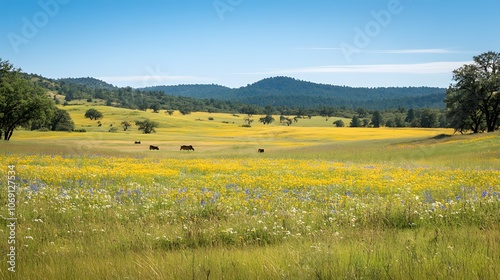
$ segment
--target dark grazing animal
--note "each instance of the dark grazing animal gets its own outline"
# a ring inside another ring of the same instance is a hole
[[[141,144],[141,141],[135,141],[134,144]]]
[[[192,145],[182,145],[180,148],[180,150],[183,150],[194,151],[194,149]]]
[[[150,145],[149,148],[149,150],[159,150],[159,147],[157,146]]]
[[[264,153],[264,149],[258,149],[258,153]]]

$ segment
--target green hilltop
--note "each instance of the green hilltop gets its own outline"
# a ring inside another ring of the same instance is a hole
[[[433,87],[393,87],[361,88],[314,83],[287,77],[270,77],[246,86],[234,89],[217,85],[186,85],[149,87],[141,89],[147,91],[162,92],[166,94],[198,98],[211,98],[234,101],[261,106],[286,106],[292,108],[302,107],[309,108],[324,106],[355,108],[361,107],[373,110],[379,110],[402,107],[411,108],[444,108],[443,100],[445,96],[446,89]]]

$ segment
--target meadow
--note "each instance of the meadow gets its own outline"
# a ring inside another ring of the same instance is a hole
[[[0,143],[0,163],[6,178],[9,170],[15,170],[16,196],[16,273],[9,272],[5,252],[0,271],[1,279],[498,279],[500,256],[500,134],[452,135],[453,130],[443,129],[335,128],[332,124],[337,118],[301,119],[292,126],[253,124],[251,128],[242,127],[244,115],[194,113],[187,115],[144,112],[92,105],[105,114],[100,125],[82,117],[89,104],[67,107],[77,126],[88,131],[77,133],[16,131],[11,141]],[[161,122],[156,134],[143,135],[134,126],[128,131],[109,132],[110,127],[118,127],[122,120],[133,120],[146,117]],[[9,252],[7,219],[2,219],[2,251]],[[4,188],[0,195],[2,216],[7,217],[8,191]],[[193,144],[195,152],[179,151],[179,145]],[[149,145],[159,145],[160,151],[148,151]],[[265,148],[265,153],[257,153],[257,148]]]

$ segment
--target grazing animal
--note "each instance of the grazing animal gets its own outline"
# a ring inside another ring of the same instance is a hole
[[[157,146],[150,145],[149,148],[149,150],[159,150],[159,147]]]
[[[264,153],[264,149],[258,149],[258,153]]]
[[[194,149],[192,145],[182,145],[180,148],[180,150],[185,150],[192,151],[190,150],[194,151]]]
[[[141,144],[141,141],[135,141],[134,144]]]

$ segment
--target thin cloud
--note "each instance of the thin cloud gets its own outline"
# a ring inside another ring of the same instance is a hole
[[[459,51],[455,51],[444,49],[402,49],[400,50],[367,50],[365,51],[369,53],[390,54],[443,54],[456,53],[460,53]]]
[[[435,62],[427,63],[405,64],[386,64],[364,65],[352,65],[330,66],[324,66],[305,68],[292,70],[292,72],[305,73],[409,73],[420,74],[443,73],[449,73],[455,69],[469,62],[465,62]]]
[[[305,47],[307,48],[302,48],[300,49],[307,50],[344,50],[341,48],[325,47]]]
[[[368,53],[385,54],[445,54],[468,53],[475,53],[470,51],[459,51],[440,48],[426,48],[422,49],[403,49],[383,50],[379,50],[359,49],[360,52]],[[344,51],[345,49],[337,47],[308,47],[302,49],[307,50],[327,50]]]
[[[310,73],[392,73],[423,74],[449,73],[465,64],[472,63],[469,61],[460,61],[456,62],[435,62],[425,63],[403,64],[384,64],[362,65],[336,65],[320,66],[290,69],[257,73],[234,73],[237,74],[265,74],[272,75],[287,74]]]

